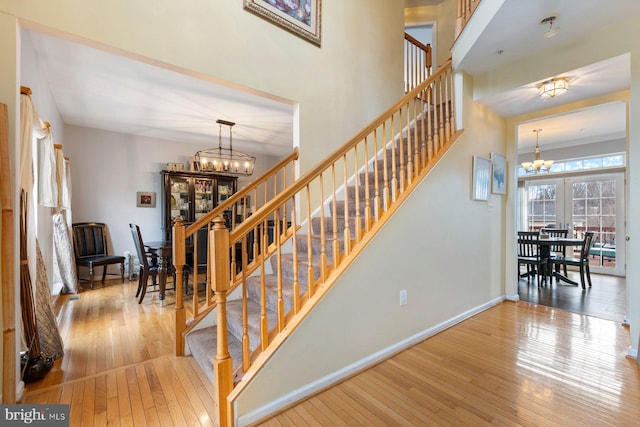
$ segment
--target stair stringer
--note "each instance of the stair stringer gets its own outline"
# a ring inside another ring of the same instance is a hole
[[[462,131],[457,131],[426,167],[416,176],[414,180],[380,218],[363,237],[357,245],[353,246],[349,255],[344,258],[338,268],[333,270],[325,282],[317,288],[316,292],[302,307],[286,326],[285,330],[274,338],[266,351],[259,354],[256,359],[229,396],[228,400],[233,406],[236,424],[243,425],[256,421],[271,413],[320,390],[330,384],[311,379],[306,382],[302,378],[300,387],[293,390],[281,390],[280,398],[262,405],[253,405],[254,398],[265,392],[265,386],[270,390],[267,394],[273,394],[278,387],[279,378],[269,371],[269,366],[288,353],[291,354],[291,349],[297,345],[296,334],[300,333],[297,327],[306,321],[312,323],[321,306],[320,302],[328,295],[335,286],[339,286],[343,289],[348,289],[348,273],[351,266],[366,249],[369,243],[375,239],[386,224],[393,219],[394,215],[447,153],[456,140],[462,135]],[[343,376],[340,375],[341,370],[336,371],[329,368],[325,374],[318,374],[319,379],[331,374],[335,382],[350,374],[346,369]],[[317,330],[312,333],[319,343],[326,342],[328,331]],[[309,354],[310,363],[320,353],[301,348],[302,359]],[[344,298],[337,303],[344,305],[342,313],[349,313],[349,298]],[[297,390],[306,390],[301,395]],[[296,373],[296,377],[300,374],[301,378],[303,373]],[[352,298],[359,298],[357,294]],[[377,362],[373,358],[371,363]]]

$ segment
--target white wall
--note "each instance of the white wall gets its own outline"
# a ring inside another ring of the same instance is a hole
[[[471,200],[471,168],[473,155],[489,157],[491,152],[505,154],[504,119],[471,100],[472,82],[468,76],[465,80],[465,111],[464,134],[349,268],[328,293],[323,300],[295,331],[287,342],[259,373],[253,383],[237,401],[238,413],[249,414],[274,401],[281,402],[292,394],[309,392],[312,387],[351,365],[365,364],[371,356],[466,312],[501,298],[505,291],[502,263],[505,251],[503,231],[505,196],[492,195],[489,202]],[[399,292],[402,288],[408,291],[408,305],[399,307]]]
[[[135,252],[128,224],[133,223],[140,225],[144,240],[162,240],[162,178],[160,171],[166,168],[166,162],[185,162],[201,147],[197,145],[164,140],[67,125],[65,129],[65,153],[69,156],[72,173],[72,209],[74,222],[94,221],[107,223],[110,236],[112,253],[121,254],[125,251]],[[239,179],[238,188],[246,185],[247,180],[257,177],[281,159],[268,156],[258,156],[253,177]],[[136,206],[136,195],[137,191],[156,192],[156,208],[140,208]],[[117,272],[117,266],[111,266],[113,274]]]
[[[509,119],[507,135],[511,162],[516,160],[515,126],[522,122],[615,101],[628,102],[629,107],[627,148],[626,203],[626,223],[628,240],[626,248],[627,266],[626,274],[628,309],[628,317],[631,324],[630,333],[631,342],[629,355],[637,354],[640,332],[640,221],[635,220],[640,216],[640,181],[637,177],[640,163],[640,123],[634,119],[636,112],[640,110],[640,47],[637,41],[640,37],[640,28],[637,24],[639,16],[631,16],[624,20],[589,34],[569,45],[559,45],[554,49],[541,55],[531,55],[524,59],[474,77],[475,84],[474,97],[479,98],[507,90],[554,75],[620,55],[629,53],[631,58],[631,82],[629,91],[605,95],[516,117]],[[508,227],[513,244],[509,245],[512,249],[507,255],[504,263],[511,269],[515,268],[515,219]],[[509,283],[508,293],[517,294],[517,281]],[[515,218],[515,212],[511,212],[507,218]],[[511,206],[515,207],[515,200]]]
[[[551,159],[556,161],[584,157],[603,155],[613,153],[622,153],[626,152],[626,139],[616,139],[592,143],[582,144],[561,148],[544,148],[541,144],[541,152],[542,158]],[[526,153],[519,153],[517,161],[519,164],[526,161],[533,161],[535,154],[531,151]]]
[[[435,42],[434,51],[433,66],[437,67],[451,56],[450,49],[454,42],[454,37],[455,21],[457,14],[457,4],[456,0],[446,0],[437,5],[410,8],[404,9],[404,19],[405,27],[409,27],[429,23],[435,23],[435,31],[434,38]]]

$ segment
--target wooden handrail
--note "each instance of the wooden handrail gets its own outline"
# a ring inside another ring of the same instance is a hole
[[[232,408],[235,400],[261,367],[309,312],[377,231],[444,154],[461,132],[456,131],[453,96],[453,71],[449,59],[434,73],[345,143],[230,231],[220,231],[225,242],[224,254],[240,252],[235,262],[214,260],[216,268],[228,269],[229,289],[239,285],[236,303],[242,303],[241,324],[242,359],[234,378],[238,381],[226,399],[218,401],[218,405],[229,405],[225,412],[229,424],[233,423]],[[252,343],[249,334],[249,318],[258,315],[260,331]],[[252,304],[259,304],[259,312],[249,313],[249,287],[260,293],[259,301],[254,297]],[[275,301],[275,317],[269,320],[266,314],[267,300]],[[290,261],[292,278],[284,279],[284,260],[287,256]],[[253,259],[249,258],[249,236],[253,236]],[[290,297],[289,308],[285,309],[285,289]],[[268,287],[265,271],[273,271]],[[250,279],[249,272],[258,270],[260,274]],[[298,244],[307,241],[302,252],[297,249]],[[285,242],[294,249],[285,251]],[[265,229],[273,229],[272,235],[267,235]],[[265,297],[268,292],[274,293],[270,298]],[[320,244],[312,245],[314,238]]]
[[[408,93],[391,107],[384,112],[375,120],[370,124],[364,128],[348,141],[340,147],[335,150],[325,159],[297,180],[285,191],[284,191],[267,203],[259,210],[245,221],[237,226],[231,233],[231,240],[234,241],[240,236],[250,231],[267,218],[270,212],[273,212],[275,207],[280,206],[287,200],[299,192],[314,179],[330,166],[343,157],[358,142],[362,141],[366,136],[371,134],[382,123],[396,112],[410,100],[417,98],[430,84],[438,79],[445,72],[450,71],[451,63],[451,57],[434,74],[421,85],[417,87]]]
[[[217,217],[251,193],[258,186],[266,182],[289,164],[299,159],[299,152],[297,146],[290,154],[259,177],[247,186],[241,189],[225,200],[204,216],[193,223],[186,229],[186,238],[192,235],[198,230]]]
[[[1,246],[2,266],[1,276],[3,309],[2,317],[4,329],[3,334],[3,354],[2,358],[3,368],[2,404],[16,404],[16,356],[15,352],[16,344],[15,317],[15,255],[14,251],[16,238],[14,226],[15,222],[14,201],[14,194],[11,159],[9,147],[9,132],[8,109],[6,104],[0,104],[0,204],[2,208],[1,220],[2,238]]]
[[[405,32],[404,37],[405,44],[404,48],[405,64],[405,94],[427,79],[431,75],[432,69],[432,50],[430,44],[424,44]]]
[[[299,157],[299,152],[296,147],[291,153],[251,183],[238,191],[204,216],[188,226],[184,224],[183,218],[178,218],[172,228],[173,264],[176,269],[176,303],[175,307],[176,337],[176,355],[184,355],[184,334],[202,318],[216,306],[211,279],[210,261],[207,260],[206,286],[204,303],[199,302],[197,289],[198,277],[198,254],[196,249],[198,245],[198,238],[197,231],[206,226],[210,232],[214,220],[222,216],[224,212],[230,210],[235,213],[235,207],[242,203],[247,204],[249,196],[253,194],[254,211],[259,189],[264,189],[262,196],[266,199],[277,196],[278,192],[286,189],[294,177],[294,163]],[[194,291],[192,300],[186,307],[183,298],[184,285],[182,272],[185,267],[187,247],[187,242],[191,238],[193,249],[193,274]],[[235,222],[235,215],[232,215],[231,228],[238,226]],[[273,185],[272,194],[269,194],[271,181]],[[292,170],[287,176],[287,170],[290,166]],[[187,308],[191,319],[187,320]],[[245,271],[254,271],[248,267]],[[241,219],[246,220],[246,208],[245,217]]]

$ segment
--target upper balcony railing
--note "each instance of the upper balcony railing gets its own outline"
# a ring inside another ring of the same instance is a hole
[[[455,39],[457,40],[458,37],[462,32],[466,25],[478,6],[481,0],[458,0],[458,7],[457,16],[455,24]]]

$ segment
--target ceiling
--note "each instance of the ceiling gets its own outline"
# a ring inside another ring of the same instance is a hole
[[[533,1],[505,0],[504,4],[478,39],[469,53],[458,66],[472,74],[481,73],[525,58],[533,54],[538,54],[570,44],[592,32],[613,24],[630,16],[640,15],[640,3],[636,0],[618,0],[615,7],[603,7],[602,0],[539,0]],[[517,88],[476,100],[504,117],[512,117],[628,89],[630,85],[630,56],[625,54],[577,69],[567,70],[556,76],[545,77],[567,77],[570,81],[569,91],[561,96],[544,102],[537,96],[537,86],[542,80],[532,82]],[[558,148],[626,137],[626,106],[621,102],[560,115],[520,125],[518,131],[518,148],[520,152],[531,152],[535,143],[534,129],[542,129],[540,140],[548,148]],[[543,35],[549,28],[549,24],[541,24],[542,19],[552,15],[557,15],[552,27],[560,30],[556,36],[547,38]]]
[[[291,151],[293,138],[293,102],[264,96],[248,89],[231,87],[208,77],[178,72],[33,31],[24,30],[36,51],[40,68],[47,81],[64,124],[74,125],[191,144],[197,149],[218,145],[218,131],[215,121],[219,118],[237,123],[233,128],[233,147],[252,154],[283,155]],[[506,0],[504,4],[460,65],[470,72],[475,73],[520,59],[527,55],[567,43],[630,15],[640,14],[640,2],[636,0],[617,0],[616,7],[602,7],[602,0],[538,0],[534,1]],[[565,76],[570,78],[570,91],[544,104],[538,97],[535,82],[477,101],[506,117],[522,114],[628,88],[630,83],[630,59],[628,54],[576,70],[566,70]],[[597,108],[522,124],[519,130],[519,151],[530,151],[536,141],[532,129],[542,128],[545,147],[575,145],[625,136],[626,129],[624,103]],[[553,26],[561,28],[559,34],[551,39],[543,36],[546,26],[540,24],[541,19],[552,14],[559,15]],[[405,8],[439,4],[444,0],[404,0]],[[223,131],[223,144],[227,145],[228,133]]]
[[[290,153],[293,147],[293,108],[292,104],[223,85],[200,76],[192,76],[37,32],[25,30],[37,54],[39,67],[48,84],[63,122],[67,124],[165,140],[193,144],[195,150],[218,145],[220,130],[215,120],[221,119],[237,123],[233,128],[233,147],[251,154],[262,154],[280,156]],[[225,126],[222,130],[222,143],[226,147],[229,141],[229,131]]]

